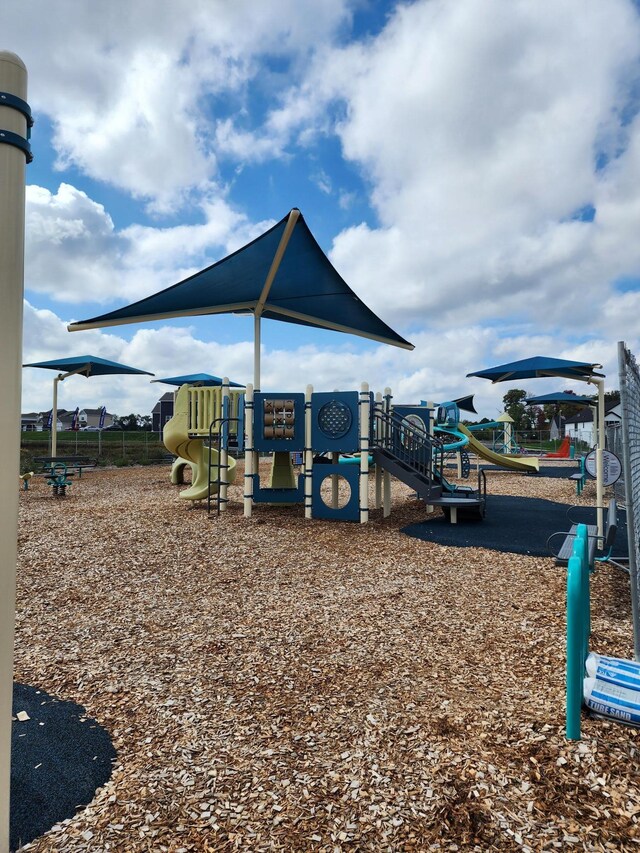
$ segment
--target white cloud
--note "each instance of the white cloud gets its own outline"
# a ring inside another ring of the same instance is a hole
[[[27,187],[26,221],[25,286],[28,292],[47,294],[55,300],[76,303],[102,303],[116,299],[133,301],[172,284],[226,255],[260,234],[273,222],[251,223],[245,215],[235,211],[219,198],[201,204],[203,223],[163,228],[133,225],[118,232],[103,206],[90,199],[87,194],[68,184],[61,184],[56,194],[37,186]]]
[[[445,328],[468,311],[477,322],[525,315],[545,329],[562,328],[570,314],[583,333],[600,334],[613,279],[619,276],[640,276],[639,210],[638,171],[640,140],[638,119],[627,124],[628,101],[640,77],[640,15],[629,0],[584,6],[579,0],[505,3],[501,0],[430,1],[399,5],[378,38],[343,48],[324,46],[302,81],[283,95],[282,104],[271,112],[257,140],[309,140],[314,132],[327,133],[332,124],[341,141],[345,157],[361,169],[368,181],[379,223],[354,225],[336,236],[331,256],[348,282],[391,322],[435,323]],[[589,204],[597,210],[594,222],[575,221],[574,214]]]
[[[308,153],[326,133],[338,136],[348,166],[362,174],[378,221],[355,223],[335,236],[331,257],[347,281],[386,321],[398,326],[417,344],[414,354],[347,345],[341,350],[306,348],[265,353],[265,384],[288,388],[291,362],[319,387],[354,387],[374,375],[376,387],[391,384],[403,398],[454,396],[468,391],[467,370],[538,353],[605,361],[609,376],[615,376],[615,341],[622,338],[638,351],[638,288],[619,293],[615,280],[640,278],[640,120],[627,110],[640,65],[640,15],[631,0],[610,0],[606,4],[548,0],[422,0],[397,6],[378,37],[339,48],[335,37],[353,4],[336,0],[306,4],[277,0],[273,3],[192,1],[89,4],[76,0],[59,0],[53,17],[45,0],[30,3],[30,27],[24,27],[22,2],[7,0],[0,13],[3,34],[30,67],[32,104],[52,117],[61,162],[151,201],[159,211],[185,200],[200,217],[198,223],[160,229],[137,223],[118,230],[107,210],[67,182],[56,192],[29,187],[27,211],[27,289],[73,303],[133,300],[163,288],[242,245],[269,225],[233,204],[233,188],[218,188],[221,157],[244,164]],[[187,370],[187,353],[196,354],[214,372],[247,374],[247,341],[235,348],[197,340],[192,330],[154,329],[126,340],[94,332],[95,346],[159,363],[168,372]],[[320,157],[314,178],[341,209],[353,206],[353,193]],[[494,408],[505,390],[481,383],[481,398]],[[59,347],[56,317],[43,315],[38,321]],[[272,108],[263,119],[251,110],[255,93]],[[575,220],[574,213],[590,204],[596,211],[593,222]],[[274,71],[276,59],[290,72]]]
[[[344,344],[336,348],[304,345],[293,349],[262,347],[262,388],[274,391],[303,391],[310,381],[316,390],[359,390],[361,382],[367,381],[374,393],[390,386],[397,402],[410,403],[428,399],[439,402],[473,392],[480,416],[492,417],[503,408],[502,397],[514,385],[505,382],[495,386],[480,379],[466,378],[466,373],[500,363],[539,354],[553,353],[556,357],[603,363],[609,389],[617,388],[617,355],[615,342],[606,339],[559,348],[553,336],[520,334],[515,330],[491,330],[472,324],[437,335],[422,332],[415,338],[416,348],[414,352],[378,345],[361,352],[354,338],[344,337]],[[204,371],[246,383],[253,379],[253,343],[250,337],[228,345],[204,340],[191,329],[162,326],[138,330],[130,341],[99,330],[69,334],[64,321],[50,311],[36,309],[25,303],[24,362],[47,360],[60,356],[91,354],[151,371],[158,377]],[[105,405],[116,414],[148,413],[168,386],[150,384],[147,376],[73,378],[60,384],[60,406],[67,408]],[[52,371],[27,369],[23,371],[23,411],[47,409],[51,404]],[[531,393],[543,393],[571,387],[585,393],[584,383],[573,383],[563,380],[536,380],[515,384]]]
[[[261,4],[246,0],[173,0],[162,4],[151,0],[111,0],[107,3],[87,3],[82,0],[57,0],[54,10],[48,0],[29,0],[28,9],[29,24],[25,26],[25,7],[22,0],[5,0],[0,11],[0,26],[5,42],[24,59],[30,73],[30,100],[35,109],[52,117],[59,168],[73,165],[92,177],[112,184],[140,198],[150,199],[152,209],[167,213],[191,191],[205,188],[218,178],[216,155],[208,141],[222,108],[215,99],[221,95],[235,99],[235,109],[241,109],[249,85],[269,87],[269,76],[258,60],[264,57],[284,57],[294,70],[297,62],[315,51],[315,45],[331,39],[349,17],[351,0],[327,0],[305,4],[284,0]],[[228,139],[230,152],[242,153],[242,147]]]

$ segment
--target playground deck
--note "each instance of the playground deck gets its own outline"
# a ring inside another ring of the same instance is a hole
[[[22,493],[15,679],[80,704],[111,733],[118,755],[112,777],[88,807],[32,844],[30,851],[284,851],[566,850],[636,850],[640,809],[639,731],[586,718],[580,744],[564,739],[564,571],[550,558],[482,549],[482,523],[477,526],[478,547],[456,548],[405,536],[400,529],[424,519],[424,508],[401,483],[393,482],[393,515],[372,512],[370,525],[304,520],[301,508],[259,506],[250,520],[242,519],[239,485],[231,487],[229,511],[218,518],[178,500],[165,466],[96,471],[63,500],[53,501],[44,481]],[[626,579],[607,565],[592,578],[593,644],[604,654],[631,656],[631,630]],[[489,494],[531,496],[565,504],[577,501],[571,481],[489,472]],[[591,482],[577,502],[593,503]]]

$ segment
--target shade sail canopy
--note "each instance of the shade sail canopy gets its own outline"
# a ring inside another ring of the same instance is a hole
[[[196,373],[185,375],[152,380],[152,382],[163,383],[178,386],[186,384],[196,385],[209,387],[214,386],[221,386],[223,383],[223,379],[219,377],[205,373]],[[246,387],[241,384],[229,381],[229,387]]]
[[[62,358],[36,363],[24,364],[23,367],[34,367],[55,370],[59,372],[70,373],[87,376],[118,374],[131,374],[154,375],[153,373],[90,355]]]
[[[597,401],[592,397],[575,395],[565,392],[557,392],[528,398],[523,401],[527,404],[565,403],[580,405],[595,405]]]
[[[459,398],[457,398],[451,402],[456,403],[459,409],[472,413],[477,414],[477,410],[475,409],[473,400],[475,395],[467,395]]]
[[[93,318],[72,323],[67,328],[71,331],[189,316],[224,313],[252,313],[265,318],[345,332],[412,350],[414,346],[396,333],[364,304],[334,268],[314,238],[301,213],[294,208],[287,216],[255,240],[216,263],[172,286],[130,305]]]
[[[547,377],[563,377],[568,379],[587,380],[590,376],[603,377],[603,374],[594,372],[603,365],[543,357],[545,356],[537,356],[466,374],[470,377],[478,377],[488,379],[495,383],[497,382]]]

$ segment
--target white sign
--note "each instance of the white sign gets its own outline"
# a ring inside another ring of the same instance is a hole
[[[606,450],[602,450],[603,464],[603,485],[608,486],[613,485],[621,477],[622,469],[620,460],[613,452]],[[594,448],[585,458],[585,470],[592,478],[596,478],[597,452]]]

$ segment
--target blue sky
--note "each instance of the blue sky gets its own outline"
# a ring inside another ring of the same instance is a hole
[[[617,387],[616,341],[640,351],[640,12],[633,0],[419,0],[403,3],[356,0],[234,0],[185,0],[88,3],[83,0],[6,0],[0,7],[1,48],[16,52],[28,66],[35,160],[27,170],[24,362],[91,352],[167,376],[201,370],[249,382],[252,368],[252,323],[240,317],[201,318],[70,334],[65,326],[158,291],[245,244],[298,205],[321,245],[351,287],[390,325],[416,345],[412,353],[337,334],[265,321],[263,335],[263,388],[277,390],[356,388],[364,380],[376,391],[390,385],[402,402],[448,398],[475,392],[481,415],[496,416],[507,388],[465,378],[466,372],[539,353],[603,363],[610,389]],[[142,378],[74,378],[60,388],[61,407],[106,405],[117,414],[149,411],[162,388]],[[23,411],[50,406],[51,373],[24,370]],[[525,389],[534,395],[561,389],[539,380]]]

